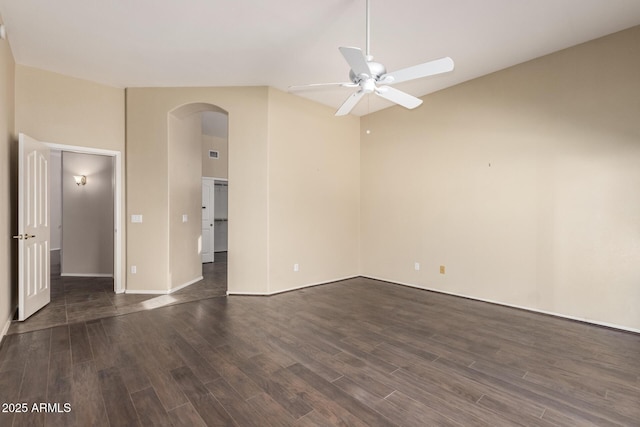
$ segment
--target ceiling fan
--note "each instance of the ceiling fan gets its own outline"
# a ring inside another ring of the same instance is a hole
[[[454,63],[452,59],[447,57],[431,61],[389,73],[381,63],[375,62],[370,54],[370,15],[369,0],[366,0],[366,54],[361,49],[354,47],[338,47],[351,69],[349,73],[350,82],[338,83],[326,83],[295,86],[290,86],[288,91],[295,91],[337,86],[341,87],[358,88],[358,90],[349,96],[335,114],[337,116],[343,116],[349,114],[362,98],[367,94],[374,93],[379,96],[409,109],[415,108],[422,104],[422,100],[390,86],[393,84],[435,75],[454,70]]]

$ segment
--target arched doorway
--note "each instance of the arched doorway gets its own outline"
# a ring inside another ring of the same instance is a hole
[[[227,204],[223,196],[228,194],[228,112],[214,105],[205,103],[191,103],[179,107],[170,112],[168,117],[169,215],[169,271],[170,293],[195,283],[200,287],[209,285],[219,287],[223,281],[226,293],[227,252],[226,248]],[[222,245],[220,239],[226,240]]]

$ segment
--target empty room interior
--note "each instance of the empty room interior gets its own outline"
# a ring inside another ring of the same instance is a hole
[[[486,1],[334,0],[323,2],[198,1],[114,2],[0,0],[0,426],[199,426],[469,426],[639,426],[640,409],[640,3],[635,0]]]

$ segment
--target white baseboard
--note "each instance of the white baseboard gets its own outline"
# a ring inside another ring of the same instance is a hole
[[[591,324],[640,334],[640,329],[631,328],[626,326],[597,321],[590,319],[567,315],[559,313],[501,302],[488,299],[479,298],[462,294],[448,292],[437,289],[425,287],[413,284],[385,279],[372,276],[363,276],[360,277],[386,282],[392,284],[401,285],[427,291],[439,293],[493,304],[552,316]]]
[[[104,278],[113,278],[113,274],[90,273],[61,273],[60,276],[63,277],[85,277],[89,278],[93,277]]]
[[[233,292],[227,291],[227,296],[233,295],[238,296],[270,296],[292,291],[293,291],[310,287],[325,285],[358,277],[360,277],[358,274],[353,276],[343,277],[341,278],[331,279],[327,281],[311,283],[297,286],[276,291],[263,293],[257,292]]]
[[[144,290],[126,289],[123,293],[130,294],[140,294],[159,295],[164,295],[168,294],[168,290]]]
[[[17,310],[17,306],[15,309],[10,311],[10,313],[9,317],[6,321],[0,333],[0,343],[1,345],[3,339],[7,333],[11,324],[13,319],[15,316]]]
[[[176,287],[171,289],[166,293],[170,294],[173,293],[187,287],[200,281],[203,280],[203,276],[199,276],[199,277],[192,280]]]
[[[161,295],[168,295],[187,287],[188,286],[196,283],[203,280],[203,275],[199,277],[194,279],[177,287],[167,290],[142,290],[128,289],[124,291],[127,294],[138,294]]]

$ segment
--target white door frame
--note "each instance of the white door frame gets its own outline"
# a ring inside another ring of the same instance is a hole
[[[215,238],[214,227],[215,221],[214,217],[215,207],[215,183],[214,178],[208,177],[203,176],[201,181],[202,183],[202,188],[204,189],[206,183],[210,183],[209,192],[209,206],[205,207],[208,209],[207,214],[209,218],[210,223],[208,240],[209,244],[209,248],[211,259],[210,261],[204,259],[204,251],[202,251],[203,255],[202,254],[201,259],[202,263],[215,262]],[[201,240],[204,241],[204,235]]]
[[[123,227],[121,211],[122,187],[123,180],[122,173],[122,153],[117,151],[86,147],[75,146],[52,143],[45,143],[50,149],[55,150],[85,154],[90,154],[114,157],[114,250],[113,268],[114,272],[114,293],[125,293],[125,284],[122,267],[122,255],[124,252],[124,242],[122,234]]]

